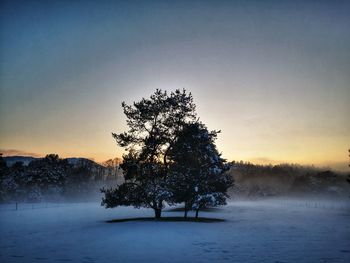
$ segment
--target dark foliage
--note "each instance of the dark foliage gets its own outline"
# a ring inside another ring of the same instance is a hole
[[[223,174],[228,170],[228,166],[217,151],[214,142],[217,135],[216,131],[208,132],[205,126],[196,120],[195,107],[191,93],[187,94],[185,90],[177,90],[169,94],[165,91],[158,90],[148,99],[143,99],[130,105],[123,102],[122,106],[127,119],[128,131],[120,134],[112,133],[119,146],[123,147],[129,152],[123,156],[123,162],[120,166],[123,171],[125,182],[115,188],[101,190],[104,195],[101,203],[107,208],[121,206],[145,207],[154,209],[156,218],[160,218],[161,212],[164,207],[164,202],[171,204],[185,202],[187,208],[198,210],[205,207],[225,204],[227,188],[232,185],[232,178]]]
[[[78,158],[61,159],[57,154],[50,154],[43,158],[35,158],[26,165],[21,162],[16,162],[8,167],[1,156],[0,163],[0,197],[2,202],[14,201],[18,202],[27,201],[55,201],[63,199],[68,200],[85,200],[91,196],[98,196],[100,187],[110,184],[115,184],[117,180],[115,174],[113,176],[110,170],[88,159]],[[111,176],[115,179],[109,182]]]
[[[169,94],[165,91],[157,90],[148,100],[144,98],[140,101],[128,106],[125,102],[121,103],[127,118],[128,131],[120,134],[112,133],[119,146],[124,147],[128,150],[128,154],[123,156],[123,162],[120,166],[124,174],[125,183],[119,186],[115,189],[101,189],[105,196],[102,201],[102,205],[108,207],[112,207],[120,205],[131,205],[135,207],[148,207],[154,209],[156,217],[160,217],[165,201],[169,200],[172,194],[168,190],[166,184],[169,174],[168,153],[176,138],[177,132],[187,123],[194,120],[196,116],[192,95],[184,91],[177,90]]]
[[[175,203],[185,203],[185,217],[187,217],[187,211],[192,209],[196,210],[196,217],[198,217],[198,211],[203,208],[226,204],[227,193],[227,189],[233,185],[233,180],[231,176],[226,173],[229,169],[229,165],[225,161],[218,152],[215,145],[215,141],[218,131],[213,131],[209,132],[203,123],[195,122],[185,126],[183,130],[178,133],[178,137],[169,153],[169,158],[171,161],[171,169],[172,175],[169,179],[169,187],[173,193],[172,200]]]

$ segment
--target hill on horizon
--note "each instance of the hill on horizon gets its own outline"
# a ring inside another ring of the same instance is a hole
[[[22,156],[5,156],[3,158],[9,168],[17,162],[22,162],[23,164],[23,165],[27,166],[31,161],[43,159],[45,157]],[[67,158],[61,158],[63,159],[67,159],[70,164],[75,165],[80,161],[84,160],[95,164],[103,166],[103,164],[101,163],[96,162],[93,160],[87,158],[81,157],[71,157]]]

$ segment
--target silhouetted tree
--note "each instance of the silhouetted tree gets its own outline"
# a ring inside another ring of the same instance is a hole
[[[350,185],[350,174],[349,173],[347,177],[347,181]],[[349,156],[348,154],[349,158],[350,156],[350,149],[348,149]],[[350,163],[348,165],[350,168]]]
[[[114,189],[101,189],[105,195],[102,201],[106,208],[124,205],[131,205],[135,207],[147,207],[152,208],[155,212],[155,217],[160,218],[165,201],[170,199],[172,193],[168,190],[167,183],[167,179],[169,175],[169,168],[168,155],[177,137],[177,133],[185,124],[195,120],[196,116],[195,111],[195,105],[191,93],[187,94],[185,90],[182,91],[178,90],[169,94],[165,91],[158,90],[147,99],[144,98],[140,101],[128,106],[125,102],[121,103],[127,118],[128,131],[120,134],[112,134],[119,146],[125,147],[128,152],[123,158],[123,162],[120,166],[123,171],[125,182]]]
[[[206,127],[201,123],[197,122],[186,125],[183,130],[179,131],[177,139],[170,151],[169,158],[171,161],[172,175],[169,179],[169,186],[173,193],[172,198],[175,203],[185,202],[185,219],[189,210],[195,210],[197,219],[199,210],[203,208],[216,206],[226,204],[227,193],[227,189],[233,185],[233,180],[231,176],[226,173],[229,169],[229,165],[225,161],[218,152],[215,145],[215,141],[217,137],[217,131],[213,131],[209,132]]]
[[[7,168],[7,165],[3,157],[3,155],[4,154],[0,153],[0,171],[2,171],[2,169]]]
[[[9,170],[5,161],[2,155],[4,154],[0,153],[0,202],[4,201],[8,192],[8,182],[6,181],[8,173],[8,169]]]

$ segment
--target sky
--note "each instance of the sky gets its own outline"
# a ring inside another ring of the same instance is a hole
[[[349,160],[350,134],[350,1],[106,1],[12,1],[1,1],[0,37],[0,150],[6,155],[14,154],[43,156],[48,153],[58,153],[61,157],[81,156],[101,161],[122,155],[125,151],[116,145],[110,133],[127,131],[127,127],[121,106],[122,101],[129,103],[151,95],[157,89],[172,90],[185,88],[193,94],[199,117],[211,129],[221,130],[217,143],[219,151],[229,160],[242,160],[257,163],[296,163],[329,167],[346,171]]]

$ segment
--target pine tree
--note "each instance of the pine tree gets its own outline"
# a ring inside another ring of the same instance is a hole
[[[186,125],[183,130],[179,131],[177,139],[170,151],[169,156],[172,164],[171,167],[172,175],[169,179],[169,186],[173,193],[172,198],[174,203],[184,202],[185,206],[185,218],[189,210],[196,210],[196,218],[200,209],[208,207],[212,207],[226,204],[227,189],[233,185],[232,177],[225,172],[229,170],[229,166],[216,149],[215,142],[218,132],[214,131],[209,132],[203,123],[197,122]]]
[[[112,133],[119,146],[123,147],[129,152],[123,156],[123,163],[119,166],[122,168],[125,182],[113,189],[102,189],[101,191],[105,194],[102,203],[107,208],[119,206],[128,206],[152,208],[155,212],[155,217],[160,219],[162,210],[164,206],[164,202],[170,200],[172,194],[167,185],[170,165],[168,161],[169,152],[177,138],[178,131],[186,124],[195,120],[196,116],[195,111],[195,105],[191,93],[187,94],[185,90],[182,91],[178,90],[169,94],[165,91],[158,90],[147,99],[143,98],[138,102],[134,102],[133,105],[127,105],[124,101],[122,104],[127,119],[128,131],[120,134]]]
[[[12,178],[8,176],[9,172],[9,168],[7,166],[6,162],[3,157],[2,155],[4,154],[0,153],[0,202],[4,201],[8,198],[7,197],[9,191],[12,187],[14,185],[13,178]]]
[[[36,160],[30,162],[25,172],[26,176],[23,181],[27,190],[27,196],[29,196],[32,201],[40,201],[44,196],[57,198],[60,197],[64,190],[65,185],[72,168],[67,159],[62,159],[56,154],[48,154],[45,158]]]

